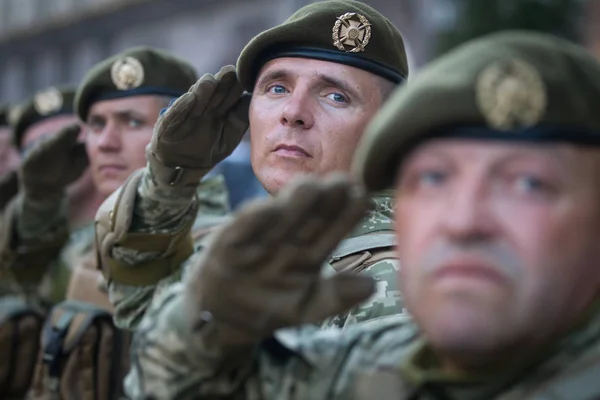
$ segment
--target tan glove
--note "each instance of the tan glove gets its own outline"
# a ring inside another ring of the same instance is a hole
[[[54,199],[63,195],[66,187],[80,177],[89,164],[84,143],[77,141],[81,128],[77,125],[70,125],[48,139],[36,145],[24,158],[19,173],[20,184],[26,197],[36,200],[43,200]]]
[[[266,337],[279,328],[320,322],[326,318],[344,312],[369,297],[374,292],[374,283],[370,278],[342,273],[330,278],[321,277],[321,269],[327,257],[364,215],[368,202],[361,191],[348,180],[338,175],[322,181],[305,178],[299,180],[293,187],[286,189],[275,198],[245,208],[229,223],[220,229],[198,263],[192,267],[186,285],[184,297],[187,311],[193,326],[197,329],[213,319],[217,340],[221,345],[234,345],[254,343]]]
[[[0,210],[3,210],[5,207],[18,192],[19,187],[17,173],[16,171],[9,171],[0,178]]]
[[[248,109],[251,95],[243,95],[243,90],[237,79],[235,66],[224,66],[216,76],[205,74],[161,116],[155,127],[152,139],[146,151],[150,167],[157,182],[164,185],[196,186],[204,176],[218,163],[232,153],[241,140],[248,127]]]

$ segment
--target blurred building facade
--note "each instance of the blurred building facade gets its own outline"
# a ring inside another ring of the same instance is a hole
[[[190,61],[200,73],[217,71],[219,67],[227,63],[234,63],[244,44],[255,34],[284,20],[293,12],[311,1],[305,0],[0,0],[0,101],[18,102],[40,88],[60,84],[77,84],[89,68],[100,60],[129,47],[139,45],[150,45],[166,49]],[[449,14],[444,0],[367,0],[367,2],[387,15],[406,36],[413,66],[421,64],[428,58],[428,43],[434,27],[444,22]]]
[[[0,102],[16,102],[47,86],[61,84],[77,84],[89,68],[100,60],[131,46],[148,45],[166,49],[190,61],[200,73],[217,71],[219,67],[227,63],[234,63],[244,44],[257,33],[282,21],[296,10],[315,0],[0,0]],[[406,40],[412,70],[424,64],[435,52],[434,36],[455,24],[457,11],[465,0],[362,0],[386,14],[402,32]],[[582,41],[600,57],[600,0],[578,0],[585,4],[581,25]],[[570,0],[536,0],[542,2]]]

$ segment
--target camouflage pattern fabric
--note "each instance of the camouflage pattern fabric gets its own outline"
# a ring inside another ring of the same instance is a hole
[[[47,307],[64,300],[71,272],[71,268],[92,252],[94,243],[94,223],[88,223],[72,231],[67,242],[62,249],[59,256],[53,260],[47,260],[47,271],[41,278],[40,282],[33,282],[27,287],[16,282],[8,276],[0,284],[0,294],[18,294],[25,297],[31,301]],[[43,246],[45,242],[50,242],[57,231],[56,226],[67,224],[67,207],[65,201],[57,202],[47,202],[43,205],[27,200],[23,196],[20,209],[16,218],[17,234],[25,250],[31,246]],[[15,266],[5,265],[5,269],[15,268]]]
[[[209,227],[221,223],[229,210],[228,192],[222,175],[217,175],[204,179],[197,188],[175,187],[163,188],[155,182],[151,170],[147,167],[144,172],[138,188],[138,194],[132,222],[132,231],[157,233],[175,231],[188,222],[190,218],[195,218],[194,224],[192,228],[192,236]],[[177,274],[161,280],[157,285],[142,287],[136,287],[117,283],[113,281],[108,283],[109,298],[114,307],[114,317],[116,325],[122,329],[134,329],[140,320],[155,294],[181,279],[181,275]],[[114,250],[112,257],[134,267],[136,263],[160,258],[162,254],[155,252],[140,252],[134,249],[119,247]],[[198,213],[194,214],[189,211],[194,197],[194,191],[199,202]],[[193,257],[183,264],[189,264]]]
[[[31,200],[23,195],[16,199],[17,205],[15,214],[3,215],[3,223],[14,223],[21,249],[43,246],[44,242],[51,242],[59,232],[61,228],[68,224],[67,219],[68,211],[66,198],[62,198],[57,201],[41,201]],[[48,266],[48,273],[38,282],[32,282],[26,287],[14,281],[11,277],[9,271],[17,266],[7,264],[3,265],[2,278],[0,282],[0,295],[17,294],[26,298],[30,301],[47,307],[62,299],[55,287],[50,283],[54,280],[66,276],[68,280],[68,272],[60,260],[47,260]],[[76,248],[85,247],[85,243],[77,244],[70,239],[65,246],[66,253],[75,256]],[[86,237],[93,241],[93,225],[89,225]],[[58,284],[66,289],[66,283]]]
[[[48,271],[40,282],[34,286],[25,288],[9,279],[2,279],[0,286],[0,294],[13,294],[17,293],[48,306],[64,300],[72,269],[93,254],[95,234],[94,224],[90,223],[71,232],[69,240],[56,260],[48,260]],[[34,244],[38,246],[51,239],[58,225],[67,223],[67,208],[65,200],[59,204],[51,203],[39,204],[24,200],[17,218],[17,231],[20,239],[27,244]],[[197,193],[200,205],[195,224],[198,230],[203,228],[219,215],[224,215],[229,211],[227,190],[222,176],[216,176],[200,185]],[[172,204],[167,203],[167,207]]]
[[[189,216],[186,212],[190,207],[193,197],[189,189],[175,188],[168,190],[161,189],[153,180],[151,172],[147,167],[139,187],[132,225],[132,231],[156,233],[174,231],[185,225]],[[397,281],[398,262],[396,257],[389,257],[369,266],[362,274],[370,275],[376,280],[377,291],[372,298],[344,315],[335,317],[323,322],[323,328],[337,327],[341,328],[373,318],[405,312]],[[174,283],[179,281],[196,259],[203,246],[203,242],[197,242],[196,253],[182,264],[181,272],[161,280],[156,286],[134,287],[113,282],[109,283],[109,298],[115,309],[114,317],[116,325],[122,329],[135,330],[153,298]],[[355,237],[376,232],[393,230],[393,207],[391,193],[382,192],[380,196],[374,197],[371,211],[348,237]],[[138,251],[134,249],[119,247],[114,249],[112,257],[135,268],[137,263],[159,259],[161,254]],[[209,222],[216,225],[222,217],[206,211],[201,207],[198,215],[203,215],[202,221],[195,222],[195,228],[201,229],[203,223]],[[330,265],[324,265],[323,274],[335,273]]]
[[[345,328],[357,323],[384,316],[407,313],[402,298],[398,285],[398,271],[400,267],[400,263],[395,255],[391,255],[367,267],[361,274],[372,277],[376,284],[376,291],[371,298],[354,308],[346,314],[332,317],[322,324],[322,328]],[[392,192],[382,192],[372,198],[372,206],[369,213],[353,231],[348,238],[352,238],[377,232],[393,232],[393,203]],[[330,266],[324,265],[324,273],[328,273]]]
[[[183,285],[177,283],[158,297],[141,322],[133,344],[132,369],[125,382],[129,398],[191,399],[202,398],[269,399],[285,400],[300,399],[365,399],[431,400],[442,399],[471,400],[513,399],[560,400],[583,400],[600,398],[600,307],[595,307],[579,327],[524,364],[510,366],[499,372],[482,371],[472,376],[448,376],[436,371],[434,362],[423,356],[429,352],[419,337],[415,324],[406,315],[390,316],[369,321],[345,330],[322,330],[309,326],[278,331],[272,338],[255,347],[228,349],[219,348],[212,341],[211,323],[193,332],[183,310]]]

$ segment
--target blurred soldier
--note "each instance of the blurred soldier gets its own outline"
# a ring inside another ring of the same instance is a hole
[[[71,88],[58,88],[52,87],[39,92],[35,96],[19,107],[13,122],[13,138],[14,144],[24,156],[37,145],[68,126],[79,123],[73,109],[73,104],[75,89]],[[93,224],[93,216],[102,200],[93,183],[89,169],[87,167],[77,180],[66,188],[66,196],[68,200],[69,224],[72,229],[77,230],[82,227],[90,228]],[[83,134],[76,139],[82,143]]]
[[[197,207],[191,196],[196,182],[237,145],[249,125],[250,129],[252,169],[268,194],[274,195],[296,176],[304,174],[322,175],[332,171],[347,171],[357,144],[366,124],[386,99],[395,86],[404,82],[409,75],[402,35],[383,15],[363,3],[352,1],[325,1],[303,7],[282,24],[266,31],[251,40],[238,58],[237,71],[231,66],[223,67],[216,76],[206,75],[185,95],[178,99],[158,122],[147,154],[149,167],[104,203],[99,212],[97,233],[105,276],[110,282],[111,301],[115,306],[116,321],[122,327],[134,329],[144,313],[154,294],[180,278],[179,262],[193,252],[189,240],[189,216]],[[369,274],[378,280],[378,293],[349,314],[326,321],[325,326],[345,326],[375,317],[402,312],[402,303],[395,281],[397,262],[392,248],[394,243],[391,200],[388,193],[382,192],[373,196],[369,212],[327,261],[324,273],[331,274],[344,270]],[[242,95],[243,90],[252,92],[251,103],[249,96]],[[127,238],[135,235],[137,243]],[[153,247],[143,245],[152,241]]]
[[[356,158],[356,169],[370,191],[395,186],[398,252],[402,265],[399,277],[408,308],[417,325],[407,316],[394,316],[356,326],[345,332],[319,331],[313,327],[281,328],[320,321],[325,316],[338,314],[370,295],[375,286],[368,277],[343,274],[327,279],[320,275],[320,264],[359,218],[365,201],[358,189],[343,178],[304,182],[273,200],[243,211],[216,236],[184,284],[172,287],[150,308],[139,327],[128,384],[130,398],[348,399],[600,399],[600,166],[600,65],[585,50],[555,37],[523,32],[508,32],[482,38],[459,48],[432,64],[395,95],[369,127]]]
[[[12,142],[12,131],[10,125],[9,118],[11,106],[2,106],[0,109],[0,212],[9,200],[15,195],[18,190],[18,182],[16,174],[16,169],[20,161],[18,152]]]
[[[101,62],[89,72],[69,102],[62,102],[71,110],[74,104],[76,114],[84,123],[85,145],[78,142],[80,130],[76,124],[60,130],[64,125],[75,122],[77,117],[61,115],[54,118],[55,126],[39,127],[34,123],[27,133],[22,127],[36,119],[34,112],[41,107],[45,113],[59,97],[59,92],[46,93],[43,104],[34,103],[31,114],[23,112],[22,120],[15,125],[15,133],[19,143],[25,147],[45,132],[59,132],[50,139],[35,144],[23,162],[21,181],[22,196],[17,201],[11,218],[13,227],[0,250],[5,261],[3,267],[11,269],[15,275],[24,276],[34,284],[48,271],[51,283],[47,289],[42,287],[43,297],[54,303],[64,298],[72,268],[88,259],[93,260],[93,235],[71,237],[70,245],[57,256],[69,234],[67,226],[66,186],[81,175],[89,157],[89,169],[93,184],[102,199],[106,198],[136,170],[145,166],[144,151],[152,135],[152,130],[160,111],[172,99],[184,93],[195,81],[197,76],[190,65],[164,52],[145,47],[131,49]],[[211,195],[205,204],[208,213],[223,214],[227,211],[226,194],[219,176],[207,184]],[[79,251],[71,251],[74,245]]]
[[[59,246],[66,240],[67,228],[61,226],[60,232],[48,232],[36,229],[40,221],[58,226],[64,222],[60,209],[68,209],[68,224],[72,234],[69,242],[65,245],[63,258],[72,261],[82,254],[91,250],[94,236],[93,217],[99,205],[103,199],[96,190],[89,172],[83,144],[79,143],[76,150],[78,161],[69,172],[69,179],[65,180],[67,176],[57,176],[55,181],[49,182],[50,189],[42,193],[31,188],[29,172],[32,166],[30,161],[25,162],[20,171],[22,194],[6,211],[5,239],[10,240],[15,238],[11,231],[15,230],[21,233],[20,239],[30,247],[29,252],[33,256],[26,261],[29,266],[26,274],[14,273],[14,279],[3,279],[3,286],[9,284],[14,287],[13,292],[23,289],[27,292],[31,290],[37,291],[41,278],[45,276],[45,281],[42,285],[42,296],[46,301],[54,297],[52,290],[56,288],[60,291],[64,291],[64,285],[58,288],[50,282],[57,279],[55,274],[46,274],[46,264],[55,257],[59,248],[44,253],[38,246],[49,240]],[[73,109],[74,89],[50,87],[37,93],[31,98],[17,107],[11,119],[13,134],[12,140],[17,149],[25,156],[37,146],[58,133],[64,128],[76,124],[78,120]],[[49,153],[46,160],[35,168],[33,172],[38,180],[51,173],[58,160],[63,158],[64,152],[59,150]],[[80,142],[81,136],[72,136],[75,141]],[[23,284],[21,288],[13,286],[18,283]],[[3,248],[11,245],[4,242]]]
[[[165,52],[138,46],[103,61],[90,70],[78,88],[73,103],[75,113],[83,123],[85,143],[79,143],[80,128],[76,125],[67,126],[49,139],[35,144],[25,156],[20,173],[22,195],[16,201],[11,218],[12,226],[0,251],[4,268],[29,283],[30,291],[54,305],[45,322],[41,337],[31,336],[29,342],[22,334],[14,345],[17,350],[8,367],[12,371],[24,371],[22,382],[29,382],[30,359],[39,343],[39,350],[29,398],[94,399],[100,400],[117,398],[128,362],[128,336],[112,325],[111,309],[101,274],[97,271],[93,240],[70,236],[70,246],[63,248],[64,241],[69,234],[67,227],[66,187],[78,177],[88,165],[95,188],[104,199],[120,186],[134,171],[143,167],[146,162],[144,154],[160,111],[173,99],[185,93],[198,77],[188,63]],[[228,211],[227,195],[222,177],[218,176],[194,186],[198,214],[189,214],[190,221],[200,228]],[[0,330],[18,326],[19,305],[13,303],[6,305],[13,319],[0,324]],[[39,204],[36,213],[22,211],[25,204]],[[11,336],[0,343],[10,349]],[[48,276],[41,287],[36,286],[41,276]],[[71,258],[70,247],[81,249]]]

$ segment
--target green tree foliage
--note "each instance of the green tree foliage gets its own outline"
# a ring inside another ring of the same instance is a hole
[[[438,52],[444,52],[470,39],[501,30],[512,29],[518,29],[539,31],[554,34],[574,41],[578,41],[578,22],[582,6],[583,0],[445,0],[455,3],[457,15],[455,22],[451,28],[438,34],[437,47]]]

